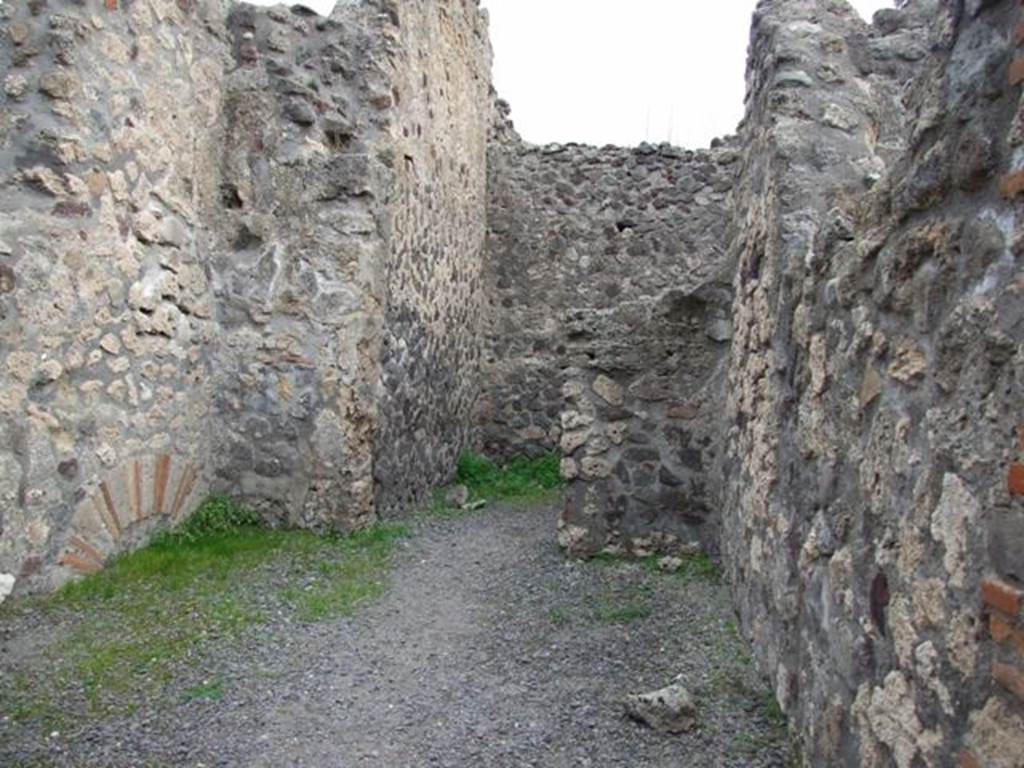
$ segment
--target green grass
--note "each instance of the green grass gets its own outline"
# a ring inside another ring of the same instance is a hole
[[[625,624],[644,619],[653,614],[650,606],[644,602],[627,600],[622,602],[607,602],[599,606],[595,613],[597,619],[603,623]]]
[[[560,457],[553,452],[536,458],[518,457],[501,467],[486,457],[470,452],[465,452],[459,457],[455,483],[463,484],[470,490],[470,501],[485,500],[490,501],[511,500],[540,500],[563,486],[563,481],[560,472]]]
[[[605,566],[614,566],[632,562],[636,563],[648,571],[652,573],[677,579],[687,585],[698,582],[716,585],[721,583],[721,573],[717,564],[707,555],[703,553],[687,554],[679,556],[682,561],[681,567],[675,572],[664,571],[659,568],[658,563],[662,556],[656,555],[633,559],[623,555],[602,552],[591,557],[588,561],[594,564]]]
[[[755,732],[745,731],[737,734],[734,744],[735,751],[750,755],[756,755],[772,750],[788,747],[787,766],[798,765],[797,752],[794,744],[790,743],[786,717],[771,691],[764,690],[754,695],[754,709],[763,725],[763,729]]]
[[[178,528],[157,536],[147,547],[114,559],[103,571],[69,584],[42,603],[45,609],[68,612],[73,631],[49,650],[48,691],[33,690],[33,686],[16,686],[13,693],[15,713],[25,720],[42,721],[55,715],[39,702],[54,700],[63,703],[62,688],[81,693],[89,713],[98,716],[130,710],[139,699],[149,700],[175,688],[183,674],[187,680],[210,643],[233,640],[245,628],[265,622],[266,611],[290,613],[300,621],[318,621],[349,615],[387,589],[391,555],[395,542],[409,534],[403,526],[379,526],[348,536],[319,537],[309,532],[263,529],[255,513],[227,499],[210,498]],[[196,687],[185,690],[184,699],[215,698],[216,690]],[[246,586],[253,582],[277,584],[264,590]]]
[[[182,696],[185,701],[220,701],[224,696],[223,683],[219,680],[212,680],[186,689]]]
[[[647,618],[654,613],[650,603],[655,591],[653,586],[647,583],[632,584],[622,589],[606,592],[598,598],[598,604],[594,612],[594,616],[599,622],[609,624],[627,624]]]
[[[565,626],[569,624],[571,620],[571,613],[569,609],[564,607],[556,607],[548,610],[547,615],[550,622],[556,626]]]
[[[291,587],[284,592],[285,599],[293,605],[299,618],[309,622],[352,615],[359,607],[381,595],[387,588],[386,575],[392,549],[396,541],[409,535],[408,529],[403,526],[378,526],[334,542],[340,557],[319,561],[315,567],[316,579],[300,587]]]

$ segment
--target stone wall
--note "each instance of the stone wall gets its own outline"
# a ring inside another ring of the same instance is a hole
[[[812,764],[878,766],[1014,765],[1024,753],[1019,655],[988,640],[987,618],[999,612],[980,600],[983,577],[1013,596],[1021,578],[1024,503],[1013,480],[1022,408],[1024,316],[1020,260],[1022,129],[1019,2],[920,2],[880,15],[873,30],[862,25],[845,3],[822,0],[766,0],[758,6],[752,41],[744,157],[736,208],[738,239],[728,423],[723,551],[742,621]],[[1011,598],[992,638],[1007,644],[1015,606]]]
[[[0,62],[4,92],[0,108],[0,182],[4,211],[0,231],[0,569],[18,578],[19,588],[48,589],[71,572],[98,570],[107,554],[143,540],[154,525],[181,514],[203,495],[208,481],[211,372],[203,349],[216,334],[212,291],[206,268],[211,246],[199,216],[212,182],[207,160],[217,140],[207,129],[220,114],[224,65],[224,9],[219,2],[195,2],[187,12],[170,2],[137,2],[114,14],[99,3],[34,2],[0,5]]]
[[[692,292],[704,284],[731,281],[727,249],[732,187],[738,153],[729,142],[711,150],[687,151],[672,147],[600,148],[574,145],[537,147],[524,144],[505,125],[493,139],[489,152],[488,233],[485,280],[489,307],[481,375],[484,390],[478,413],[481,426],[480,443],[486,454],[501,456],[557,450],[561,434],[562,390],[566,367],[578,367],[572,360],[570,319],[574,313],[592,311],[595,318],[627,302],[654,302],[669,288]],[[616,332],[630,334],[630,329],[612,325]]]
[[[272,521],[322,530],[356,528],[409,505],[446,476],[469,437],[475,388],[484,217],[485,145],[491,106],[486,18],[474,0],[396,4],[383,0],[339,4],[329,19],[297,7],[262,9],[225,2],[40,0],[0,6],[5,97],[0,110],[0,166],[6,211],[0,234],[0,367],[0,575],[17,577],[17,590],[48,589],[75,573],[99,570],[109,555],[144,542],[155,528],[186,515],[207,492],[226,493],[251,503]]]
[[[727,285],[711,284],[692,292],[671,290],[650,301],[627,302],[605,311],[579,311],[567,317],[569,366],[562,392],[566,404],[561,414],[562,473],[568,484],[559,530],[559,543],[574,556],[616,551],[641,556],[656,552],[717,552],[719,540],[720,501],[715,473],[722,445],[721,415],[724,403],[729,344],[731,291]]]
[[[384,228],[393,161],[387,155],[381,94],[387,94],[381,22],[374,6],[344,3],[330,19],[277,7],[267,10],[241,5],[232,10],[229,21],[232,64],[224,85],[221,154],[211,159],[220,178],[215,197],[207,202],[208,220],[218,239],[212,263],[220,329],[213,357],[214,454],[217,458],[214,489],[243,499],[274,518],[317,529],[358,527],[372,520],[375,513],[371,475],[380,396],[379,369],[384,271],[388,253]]]
[[[423,0],[395,4],[390,88],[380,99],[391,101],[390,128],[396,179],[389,203],[389,249],[384,306],[383,395],[374,463],[379,513],[394,514],[412,509],[432,487],[448,480],[460,452],[472,442],[473,412],[479,387],[483,297],[482,271],[486,224],[486,148],[491,119],[490,47],[486,18],[475,0]]]

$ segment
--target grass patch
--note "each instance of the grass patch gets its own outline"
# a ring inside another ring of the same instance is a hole
[[[652,609],[646,603],[638,602],[609,603],[599,606],[596,612],[596,618],[603,623],[626,624],[647,618],[652,614]]]
[[[486,457],[470,452],[464,452],[459,458],[456,475],[456,482],[469,488],[471,501],[482,500],[492,501],[505,500],[537,500],[562,487],[564,482],[560,472],[560,457],[552,452],[536,458],[518,457],[501,467]]]
[[[565,626],[569,624],[571,619],[571,613],[566,607],[556,607],[548,610],[547,615],[550,622],[556,626]]]
[[[308,532],[262,529],[254,512],[229,500],[213,497],[177,528],[159,535],[147,547],[114,559],[104,570],[67,585],[42,603],[47,610],[64,611],[74,631],[48,651],[46,675],[35,669],[33,677],[47,682],[8,689],[20,718],[41,723],[55,715],[33,702],[54,700],[72,722],[86,714],[101,716],[129,711],[139,703],[178,689],[172,700],[217,699],[219,688],[191,687],[180,693],[181,682],[191,677],[209,643],[231,640],[247,627],[265,622],[268,612],[290,614],[302,621],[316,621],[349,615],[386,590],[394,542],[409,534],[404,526],[380,526],[345,537],[319,537]],[[252,584],[276,584],[264,589],[253,588]]]
[[[595,617],[599,622],[607,624],[627,624],[647,618],[653,614],[653,609],[649,603],[654,594],[654,589],[650,584],[643,583],[637,585],[633,585],[623,591],[608,592],[600,597],[595,612]]]
[[[716,585],[721,583],[721,572],[719,567],[706,553],[697,553],[689,555],[682,556],[683,564],[674,575],[686,584],[701,582]]]
[[[712,700],[717,700],[731,708],[740,708],[754,715],[753,721],[749,723],[747,729],[735,734],[731,749],[735,755],[756,756],[772,752],[781,752],[787,768],[795,768],[799,763],[797,756],[799,752],[790,740],[786,718],[773,693],[755,673],[749,647],[742,637],[736,622],[731,620],[723,623],[718,633],[712,636],[707,655],[712,669],[705,695]]]
[[[653,574],[678,579],[686,585],[698,582],[716,585],[721,584],[721,572],[717,564],[705,553],[684,554],[677,557],[683,562],[677,571],[664,571],[658,565],[663,556],[653,555],[641,558],[630,558],[624,555],[601,552],[591,557],[588,562],[603,566],[616,566],[628,563],[635,563]]]
[[[214,680],[190,687],[183,692],[183,699],[186,701],[220,701],[224,696],[223,683],[219,680]]]
[[[733,745],[735,751],[753,756],[780,749],[787,752],[786,765],[792,768],[800,764],[797,758],[798,751],[790,740],[786,717],[771,691],[762,691],[754,696],[754,709],[761,723],[761,729],[754,731],[745,731],[737,734]]]
[[[387,570],[394,543],[410,534],[405,526],[378,526],[334,542],[338,557],[318,562],[313,570],[314,577],[301,587],[292,587],[284,591],[284,598],[294,607],[299,618],[308,621],[317,621],[335,617],[350,616],[362,605],[380,596],[387,588]]]

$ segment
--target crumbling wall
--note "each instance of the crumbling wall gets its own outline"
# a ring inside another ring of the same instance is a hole
[[[761,0],[754,19],[746,117],[739,137],[703,151],[525,146],[493,108],[485,17],[474,0],[346,1],[326,20],[299,8],[259,10],[215,0],[38,1],[0,4],[0,189],[0,586],[47,590],[75,572],[89,572],[184,514],[210,489],[241,496],[282,522],[345,530],[408,507],[445,476],[476,423],[482,448],[496,456],[561,449],[569,485],[561,539],[574,552],[720,546],[744,628],[813,765],[1017,765],[1024,750],[1024,565],[1024,290],[1020,225],[1024,195],[1024,10],[1013,0],[913,0],[865,25],[842,0]]]
[[[223,334],[216,365],[217,453],[227,458],[218,469],[218,486],[298,525],[347,529],[363,525],[379,514],[409,511],[431,486],[447,479],[460,449],[469,441],[479,348],[479,277],[484,231],[485,144],[489,120],[490,54],[485,17],[474,0],[437,2],[340,4],[328,19],[279,8],[265,11],[241,5],[230,16],[236,65],[227,81],[225,123],[227,134],[220,204],[229,209],[215,218],[224,245],[216,262]]]
[[[208,218],[219,238],[212,265],[218,304],[219,334],[213,354],[215,430],[211,436],[217,461],[215,489],[241,498],[278,519],[306,527],[350,529],[371,522],[375,514],[371,475],[380,396],[379,369],[384,271],[388,253],[385,232],[388,192],[393,176],[379,98],[387,94],[382,22],[376,8],[367,4],[344,4],[329,18],[278,7],[267,10],[241,5],[230,14],[232,65],[224,83],[223,155],[212,159],[221,175],[216,197],[207,203]]]
[[[489,148],[488,241],[485,279],[489,306],[481,375],[484,390],[479,409],[481,447],[490,455],[504,456],[558,449],[562,431],[564,369],[579,366],[571,360],[571,335],[594,335],[569,317],[592,310],[595,318],[631,301],[655,302],[668,288],[690,292],[705,284],[730,281],[727,252],[732,186],[738,154],[731,145],[695,152],[670,147],[600,148],[574,145],[538,147],[524,144],[503,125]],[[601,364],[615,367],[615,360],[605,359]]]
[[[579,311],[566,317],[569,336],[561,421],[562,476],[567,480],[565,507],[559,523],[559,543],[572,555],[590,555],[605,551],[643,556],[652,553],[717,552],[719,540],[720,501],[715,473],[722,445],[721,417],[728,364],[730,291],[727,285],[711,284],[692,292],[670,290],[653,300],[626,302],[606,311]]]
[[[479,409],[483,451],[498,456],[558,450],[568,487],[560,529],[560,543],[576,555],[621,548],[638,553],[694,546],[717,549],[717,485],[711,480],[722,441],[717,419],[723,406],[725,365],[730,335],[731,269],[728,252],[732,183],[739,155],[731,142],[716,142],[716,148],[692,152],[669,147],[525,146],[500,119],[490,155],[487,273],[488,325],[482,373],[484,392]]]
[[[1012,650],[1012,627],[1018,619],[1024,508],[1014,473],[1020,456],[1024,322],[1020,259],[1021,126],[1020,5],[1015,2],[919,2],[885,13],[869,31],[844,3],[821,0],[766,0],[758,6],[752,40],[743,168],[736,201],[738,261],[729,401],[723,551],[744,625],[812,764],[882,766],[1012,765],[1022,753],[1020,659]]]
[[[206,268],[210,246],[200,219],[201,201],[212,185],[208,162],[217,139],[208,132],[222,107],[224,4],[212,0],[188,4],[138,1],[115,13],[96,3],[51,2],[5,3],[0,7],[0,62],[4,92],[0,108],[0,184],[4,206],[0,233],[0,571],[17,577],[20,588],[47,589],[71,573],[97,570],[107,555],[144,539],[153,526],[181,514],[202,495],[209,479],[210,369],[203,350],[215,334],[213,298]]]
[[[340,3],[328,19],[299,7],[258,9],[240,3],[145,0],[108,4],[42,0],[0,7],[5,98],[0,109],[0,165],[6,210],[0,233],[0,356],[0,574],[18,577],[18,589],[48,589],[74,573],[99,570],[110,554],[145,542],[154,529],[185,515],[209,491],[239,496],[277,522],[312,528],[349,530],[407,506],[447,474],[469,436],[479,342],[479,274],[484,233],[485,144],[491,109],[486,18],[474,0],[394,4],[385,0]]]
[[[393,514],[412,509],[432,487],[448,480],[460,451],[472,442],[473,410],[478,394],[482,328],[483,286],[481,278],[485,237],[487,142],[491,119],[490,47],[486,17],[475,0],[421,0],[393,4],[387,90],[378,96],[387,109],[395,179],[388,201],[388,253],[384,302],[383,387],[375,457],[376,501],[380,514]]]

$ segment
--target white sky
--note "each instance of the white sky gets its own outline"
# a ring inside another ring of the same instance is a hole
[[[511,103],[513,120],[524,139],[533,143],[564,142],[630,145],[668,140],[683,147],[706,147],[712,138],[732,132],[742,116],[745,89],[744,76],[751,15],[757,0],[718,0],[700,3],[677,0],[481,0],[491,16],[491,37],[495,52],[494,78],[499,95]],[[893,6],[892,0],[849,0],[867,20],[876,9]],[[325,15],[333,9],[335,0],[302,0],[303,4]],[[275,0],[249,0],[258,5],[273,5]]]

